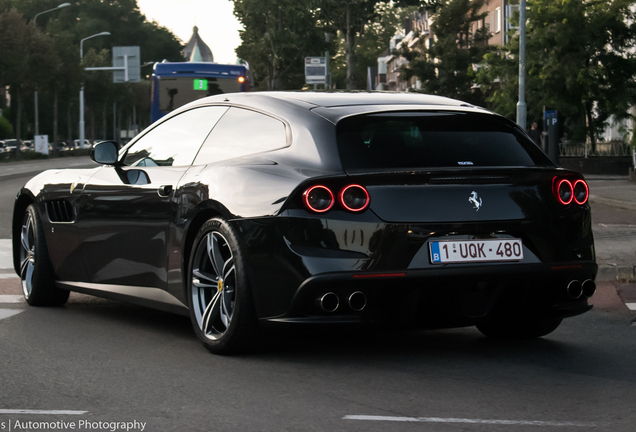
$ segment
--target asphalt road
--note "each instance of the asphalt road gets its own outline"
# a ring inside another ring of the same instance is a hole
[[[208,354],[194,337],[187,318],[127,305],[79,296],[62,308],[33,308],[20,304],[1,307],[23,311],[0,322],[0,409],[25,409],[85,411],[79,415],[0,414],[0,421],[37,421],[146,422],[148,431],[495,431],[580,430],[633,431],[636,424],[634,397],[636,393],[636,327],[630,325],[630,312],[618,310],[607,312],[598,310],[565,321],[557,331],[545,339],[520,342],[494,342],[483,337],[474,328],[399,333],[386,331],[363,333],[322,330],[301,334],[280,333],[269,337],[268,349],[247,356],[225,357]]]
[[[636,391],[636,327],[631,323],[633,316],[607,285],[593,298],[598,304],[592,312],[566,320],[554,333],[538,341],[498,342],[485,339],[475,328],[406,332],[375,329],[364,332],[332,329],[268,333],[264,340],[265,349],[249,355],[227,357],[210,355],[195,338],[188,318],[73,293],[68,305],[58,308],[32,308],[22,303],[17,278],[2,279],[0,273],[0,430],[72,430],[68,424],[75,423],[75,430],[92,431],[123,430],[112,422],[140,422],[134,430],[157,431],[471,431],[635,431],[636,425],[634,402]],[[13,197],[27,177],[0,180],[0,238],[7,238]],[[621,229],[634,223],[634,211],[622,213],[611,206],[593,205],[594,224],[616,225]],[[43,410],[38,413],[19,410]]]
[[[15,199],[17,193],[31,176],[25,177],[16,177],[0,180],[0,239],[6,239],[11,238],[11,226],[13,206]]]

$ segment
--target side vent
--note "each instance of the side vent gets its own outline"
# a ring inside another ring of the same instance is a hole
[[[51,222],[73,222],[75,217],[74,212],[73,206],[68,201],[64,200],[54,200],[45,202],[45,206],[48,217]]]

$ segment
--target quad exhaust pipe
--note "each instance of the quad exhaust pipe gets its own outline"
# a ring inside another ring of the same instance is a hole
[[[572,280],[567,286],[566,291],[568,296],[572,299],[576,299],[580,298],[583,293],[582,286],[581,282],[577,280]]]
[[[596,285],[594,281],[590,279],[586,279],[582,284],[583,295],[590,297],[595,293],[596,289]]]
[[[316,302],[319,308],[326,312],[335,312],[339,306],[340,302],[339,297],[335,293],[331,292],[327,292],[316,300]]]
[[[349,306],[353,311],[357,312],[361,311],[366,307],[367,301],[366,295],[360,291],[356,291],[349,296],[348,301]]]
[[[340,307],[340,298],[334,292],[327,292],[316,299],[316,304],[323,312],[333,313]],[[367,297],[362,291],[356,291],[348,296],[347,303],[350,309],[355,312],[360,312],[367,306]]]
[[[566,288],[566,292],[569,298],[573,299],[577,299],[581,297],[581,296],[590,297],[595,293],[596,289],[596,285],[594,281],[590,279],[588,279],[581,283],[581,282],[577,280],[573,280],[568,284]]]

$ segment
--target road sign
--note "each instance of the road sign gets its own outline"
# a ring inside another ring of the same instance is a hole
[[[140,65],[140,46],[123,46],[121,47],[113,47],[113,66],[115,68],[113,75],[113,83],[134,82],[141,82]]]
[[[323,84],[327,82],[327,65],[325,57],[305,57],[305,75],[307,84]]]
[[[48,135],[35,135],[34,138],[34,150],[39,153],[46,155],[50,154],[49,153],[48,140]]]

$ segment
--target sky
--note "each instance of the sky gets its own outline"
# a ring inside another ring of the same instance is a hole
[[[199,29],[199,35],[210,48],[214,56],[214,61],[218,63],[234,64],[237,58],[235,50],[240,44],[239,30],[242,26],[233,14],[233,3],[229,0],[136,0],[139,8],[149,21],[154,21],[170,30],[186,44],[190,38],[195,24]]]

